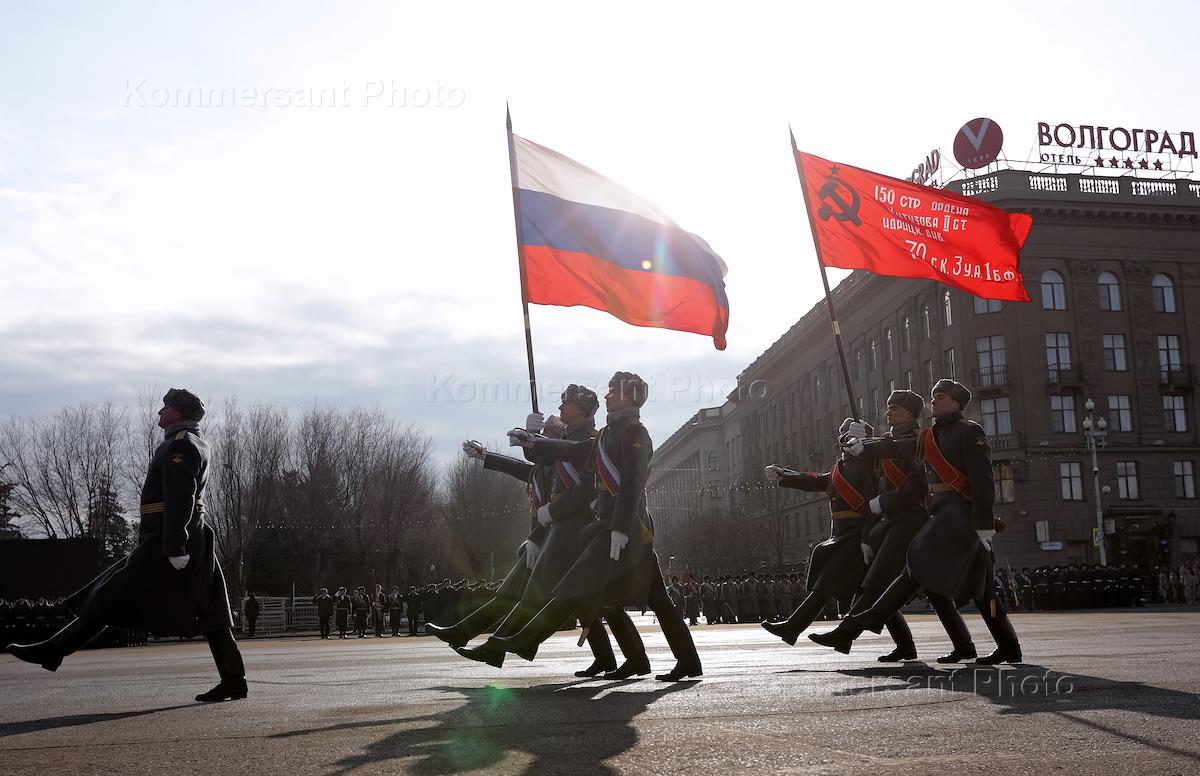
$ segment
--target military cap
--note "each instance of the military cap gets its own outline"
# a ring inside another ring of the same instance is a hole
[[[924,399],[918,394],[910,390],[899,389],[892,392],[887,399],[887,405],[897,405],[907,410],[917,419],[921,416],[924,403]]]
[[[180,412],[187,418],[194,421],[200,421],[206,412],[202,401],[196,395],[185,389],[172,388],[163,396],[163,404]]]
[[[644,404],[648,397],[649,388],[646,382],[635,373],[620,371],[616,371],[609,382],[609,387],[619,387],[624,395],[628,395],[632,400],[635,406],[640,407]]]
[[[931,392],[931,396],[940,393],[945,393],[953,399],[960,405],[960,409],[965,410],[972,397],[971,392],[962,384],[947,378],[943,378],[936,383]]]
[[[599,406],[599,400],[596,393],[584,385],[571,384],[561,393],[561,401],[575,404],[589,417],[594,416]]]

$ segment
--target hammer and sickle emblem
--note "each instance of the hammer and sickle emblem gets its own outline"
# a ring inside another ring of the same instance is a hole
[[[824,202],[819,209],[817,215],[822,220],[827,220],[832,216],[835,220],[840,222],[849,221],[856,226],[862,226],[858,213],[861,203],[859,194],[841,179],[831,175],[817,193]],[[845,199],[843,192],[849,195],[849,202]]]

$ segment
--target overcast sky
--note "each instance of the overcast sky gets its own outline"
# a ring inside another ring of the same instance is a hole
[[[643,417],[659,443],[700,407],[720,404],[739,372],[819,299],[819,280],[786,135],[791,122],[801,149],[903,178],[935,147],[948,159],[954,134],[965,121],[987,115],[1004,127],[1006,156],[1023,160],[1036,151],[1037,121],[1198,131],[1196,11],[1192,3],[1157,3],[1151,12],[1127,3],[793,3],[783,7],[688,3],[524,4],[147,4],[5,3],[0,17],[0,415],[37,415],[80,400],[109,399],[128,404],[146,386],[189,386],[211,402],[229,394],[297,407],[313,402],[376,404],[427,429],[444,461],[467,435],[491,441],[525,418],[527,403],[493,399],[526,378],[504,117],[508,100],[516,132],[584,163],[658,204],[680,225],[706,239],[728,264],[729,348],[718,353],[704,336],[632,327],[588,308],[532,308],[537,373],[550,387],[583,380],[599,390],[615,368],[638,371],[656,388]]]

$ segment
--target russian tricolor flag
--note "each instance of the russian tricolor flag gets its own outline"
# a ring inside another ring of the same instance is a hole
[[[702,239],[680,228],[654,205],[568,157],[513,134],[517,194],[521,231],[521,254],[525,265],[528,303],[563,306],[581,305],[607,312],[628,323],[711,335],[717,350],[725,350],[730,307],[724,289],[725,263]]]

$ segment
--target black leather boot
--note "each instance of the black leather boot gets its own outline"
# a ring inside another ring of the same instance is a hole
[[[828,601],[828,596],[812,591],[785,620],[773,621],[764,621],[759,624],[770,633],[782,639],[785,643],[794,646],[799,635],[816,620]]]
[[[473,638],[484,632],[509,611],[511,602],[497,597],[490,600],[453,625],[442,626],[429,622],[426,627],[427,632],[456,649],[464,646]]]
[[[968,659],[972,660],[977,657],[977,652],[973,643],[969,642],[967,644],[959,646],[955,646],[951,652],[936,659],[936,662],[940,664],[954,664]]]
[[[574,676],[581,678],[589,678],[615,671],[617,668],[614,658],[610,660],[603,660],[596,657],[588,668],[574,672]]]
[[[482,662],[496,668],[502,668],[506,654],[505,650],[496,643],[497,639],[493,637],[477,647],[456,647],[455,651],[464,657],[477,662]]]
[[[226,700],[246,699],[248,692],[247,682],[243,679],[227,681],[223,680],[210,690],[194,697],[197,702],[218,702]]]
[[[557,599],[552,599],[517,633],[511,636],[493,636],[489,641],[505,651],[513,653],[528,661],[533,660],[541,643],[552,635],[561,623],[574,613],[576,606],[575,602]]]
[[[1001,663],[1022,663],[1022,653],[1017,635],[1003,606],[998,600],[991,599],[984,601],[975,601],[997,647],[992,653],[975,661],[979,665],[997,665]]]
[[[617,668],[615,657],[607,631],[601,618],[597,617],[588,628],[587,642],[594,656],[593,663],[586,669],[574,672],[575,677],[588,678],[613,671]]]
[[[686,679],[702,677],[703,673],[701,666],[699,664],[693,665],[684,664],[681,660],[669,673],[656,675],[656,680],[666,682],[677,682]]]
[[[809,639],[821,645],[831,647],[842,654],[849,654],[853,645],[854,640],[865,630],[854,617],[847,617],[841,621],[833,631],[809,634]]]
[[[604,674],[603,678],[607,680],[621,680],[630,678],[634,676],[643,676],[650,673],[651,667],[648,659],[643,656],[639,658],[628,659],[619,667]]]
[[[911,632],[901,613],[897,612],[886,620],[885,626],[896,645],[894,651],[876,658],[880,662],[903,662],[917,659],[917,654]]]
[[[56,671],[65,657],[80,649],[103,632],[106,626],[91,624],[80,618],[75,618],[58,632],[43,641],[27,645],[15,644],[8,644],[6,648],[9,653],[23,661],[39,665],[48,671]]]

